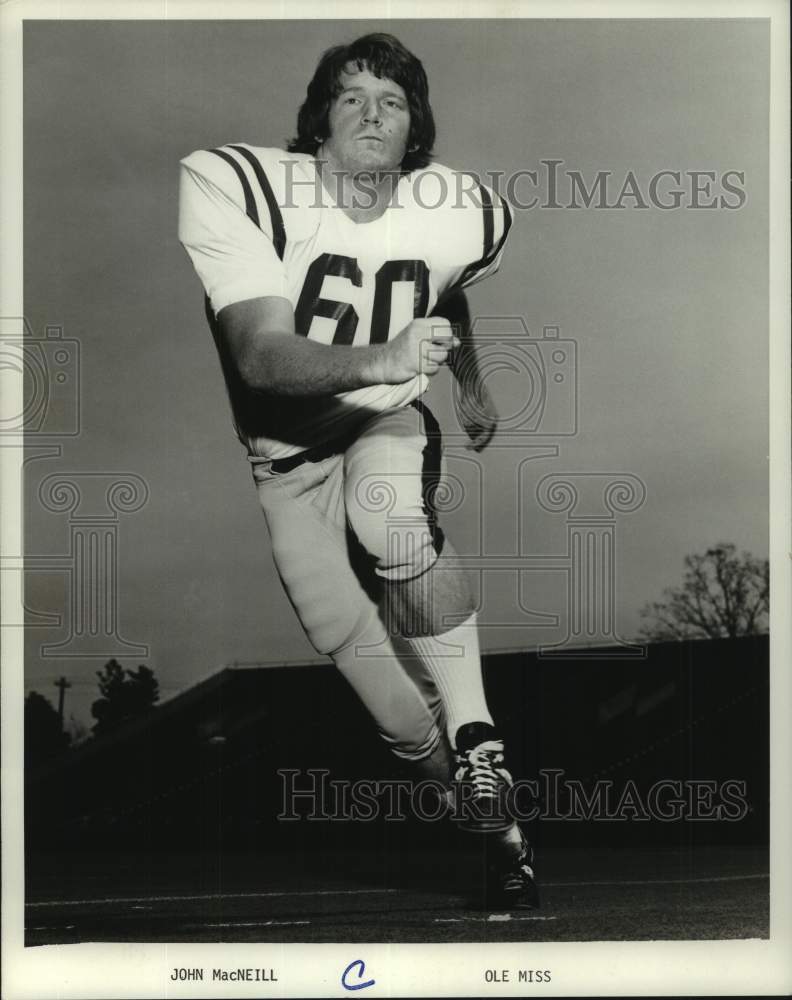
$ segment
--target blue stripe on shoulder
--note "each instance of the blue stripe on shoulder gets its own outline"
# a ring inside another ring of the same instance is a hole
[[[271,185],[258,158],[249,150],[241,146],[233,145],[229,147],[241,155],[249,162],[253,169],[269,209],[273,238],[273,244],[279,259],[283,259],[286,242],[286,237],[282,214],[278,205]]]
[[[229,164],[234,170],[241,184],[243,190],[247,215],[259,229],[260,227],[259,217],[254,196],[246,175],[238,162],[229,154],[221,149],[212,149],[211,152],[219,157]]]

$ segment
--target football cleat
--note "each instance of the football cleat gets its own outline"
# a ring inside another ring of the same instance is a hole
[[[454,818],[459,821],[459,829],[473,832],[490,833],[508,829],[514,822],[508,811],[508,793],[513,783],[511,775],[505,767],[503,742],[498,738],[493,727],[486,723],[468,723],[458,729],[456,736],[456,768],[454,776],[455,807]]]
[[[540,907],[539,895],[533,868],[533,851],[529,844],[524,841],[524,849],[518,858],[505,865],[496,866],[491,865],[488,872],[485,894],[485,908],[499,910],[526,909],[536,909]]]

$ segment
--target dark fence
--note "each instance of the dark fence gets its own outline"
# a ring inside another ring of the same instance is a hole
[[[646,660],[548,660],[531,653],[492,654],[484,659],[490,704],[508,743],[512,769],[517,780],[536,779],[536,798],[522,793],[518,801],[534,840],[556,845],[765,844],[768,837],[769,719],[768,637],[662,644],[648,647]],[[223,670],[139,720],[28,771],[26,785],[26,835],[29,850],[195,849],[290,847],[307,850],[316,842],[349,844],[380,839],[436,837],[438,825],[408,818],[396,828],[379,817],[369,821],[281,821],[284,781],[278,769],[298,770],[296,783],[303,788],[320,779],[308,770],[329,772],[323,781],[383,780],[407,775],[379,740],[369,718],[331,664],[320,666]],[[325,798],[314,811],[319,815],[339,806],[338,796],[325,784]],[[297,812],[310,811],[308,800],[300,800]]]

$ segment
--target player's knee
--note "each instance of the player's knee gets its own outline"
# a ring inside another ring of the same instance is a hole
[[[391,752],[400,759],[414,762],[422,760],[430,756],[436,751],[442,738],[442,732],[436,723],[429,723],[426,727],[412,734],[399,736],[390,735],[381,731],[380,735],[388,745]]]
[[[399,497],[393,485],[383,481],[348,483],[345,497],[348,521],[360,544],[373,559],[376,573],[385,579],[394,581],[410,579],[420,575],[430,568],[436,560],[439,552],[438,540],[440,536],[420,499]]]
[[[364,600],[360,585],[349,570],[338,572],[331,578],[325,573],[294,558],[287,558],[278,546],[273,551],[284,588],[310,643],[319,654],[330,655],[354,639],[371,615],[369,603]]]
[[[374,569],[377,575],[390,582],[404,581],[423,575],[438,559],[438,548],[432,535],[424,522],[416,525],[401,524],[388,531],[385,537],[380,534],[371,533],[373,537],[361,539],[362,543],[374,559]]]
[[[307,637],[316,652],[322,655],[330,655],[347,644],[354,635],[356,622],[352,616],[342,614],[333,616],[315,615],[305,615],[302,620],[302,624]]]

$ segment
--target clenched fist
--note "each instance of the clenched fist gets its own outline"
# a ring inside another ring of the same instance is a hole
[[[386,385],[406,382],[421,374],[433,376],[447,360],[452,350],[459,346],[460,341],[452,332],[450,323],[444,317],[416,318],[392,340],[379,348],[382,380]]]

